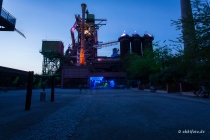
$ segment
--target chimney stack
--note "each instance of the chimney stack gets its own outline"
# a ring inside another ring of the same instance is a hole
[[[182,32],[183,34],[184,48],[186,52],[186,49],[191,50],[191,49],[193,50],[192,46],[195,46],[195,44],[193,45],[195,38],[196,40],[195,29],[193,19],[192,9],[190,0],[180,0],[181,12],[181,17],[183,21],[182,24]]]
[[[85,46],[84,34],[84,30],[85,16],[86,4],[82,3],[81,5],[82,9],[82,16],[81,31],[81,42],[80,57],[80,65],[85,65],[86,61],[85,63],[85,50],[84,46]]]

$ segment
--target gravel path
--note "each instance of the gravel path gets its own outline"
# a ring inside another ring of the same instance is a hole
[[[55,101],[50,103],[50,94],[47,94],[46,101],[42,102],[39,101],[39,91],[33,91],[31,111],[23,111],[24,105],[25,93],[19,91],[0,95],[0,106],[1,110],[0,115],[0,140],[67,140],[97,140],[136,139],[187,139],[191,138],[200,139],[210,139],[210,112],[209,107],[210,103],[210,99],[183,96],[178,93],[171,94],[153,93],[136,90],[84,90],[81,92],[78,90],[57,89],[55,93]],[[205,134],[183,134],[184,130],[198,130],[196,131],[204,130]],[[177,133],[180,131],[182,134]]]
[[[90,103],[92,98],[91,96],[87,96],[83,97],[81,96],[80,98],[56,111],[46,118],[41,122],[28,128],[28,129],[21,132],[13,139],[16,140],[43,140],[50,139],[57,140],[66,139],[70,139],[74,133],[75,129],[80,123]]]

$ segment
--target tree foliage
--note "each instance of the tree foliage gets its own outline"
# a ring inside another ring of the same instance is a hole
[[[152,75],[156,73],[161,72],[161,70],[168,68],[170,66],[169,61],[171,61],[171,50],[166,46],[162,46],[164,47],[159,47],[154,50],[154,51],[150,49],[146,48],[143,52],[143,57],[140,56],[136,54],[128,54],[124,57],[123,61],[125,65],[125,70],[127,71],[129,78],[131,78],[141,80],[142,83],[148,83],[150,75]],[[158,42],[153,45],[158,46]]]
[[[140,80],[145,83],[150,82],[154,84],[161,84],[178,82],[197,83],[201,83],[208,86],[210,79],[209,70],[210,72],[210,23],[210,9],[208,3],[200,0],[192,0],[191,2],[193,11],[192,12],[193,18],[180,19],[172,21],[172,25],[178,30],[182,30],[184,34],[180,34],[175,41],[172,41],[173,47],[165,44],[165,40],[161,46],[159,41],[153,44],[154,50],[144,49],[144,56],[142,57],[135,54],[127,55],[124,59],[125,64],[125,68],[130,78],[135,78]],[[183,42],[188,45],[184,50],[182,46]],[[183,35],[187,33],[188,34],[187,38]],[[183,30],[183,24],[187,25]],[[188,25],[194,25],[194,28],[192,28]]]
[[[192,82],[192,83],[197,82],[202,83],[207,82],[210,78],[209,74],[210,66],[210,23],[210,12],[209,3],[206,1],[196,0],[192,0],[194,1],[191,1],[192,8],[193,20],[192,20],[188,18],[182,19],[180,19],[176,21],[172,21],[172,26],[173,24],[176,28],[176,29],[184,31],[182,30],[183,24],[190,25],[188,24],[194,25],[195,35],[191,34],[190,34],[190,38],[186,38],[184,37],[184,33],[178,37],[176,42],[181,43],[187,42],[187,48],[185,48],[185,52],[180,61],[180,64],[182,64],[182,70],[186,71],[185,81]],[[191,33],[193,33],[190,28],[186,28]]]

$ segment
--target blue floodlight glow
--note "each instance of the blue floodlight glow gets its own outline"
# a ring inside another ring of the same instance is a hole
[[[91,80],[99,81],[100,79],[100,81],[103,80],[104,77],[90,77],[90,81]]]
[[[115,86],[115,82],[112,78],[112,80],[107,80],[103,78],[105,77],[101,76],[97,77],[96,76],[94,77],[90,77],[90,84],[91,88],[114,88]]]
[[[115,83],[114,80],[110,80],[109,83],[110,81],[110,87],[113,87],[111,88],[115,87]]]

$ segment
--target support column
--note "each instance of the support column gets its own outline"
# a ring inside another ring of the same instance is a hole
[[[0,0],[0,14],[1,16],[1,12],[3,1],[4,0]]]
[[[31,102],[32,94],[32,90],[33,78],[34,72],[33,71],[29,71],[28,76],[27,91],[26,95],[25,110],[30,110]]]
[[[51,79],[51,102],[54,102],[54,95],[55,81],[55,76],[52,76]]]

